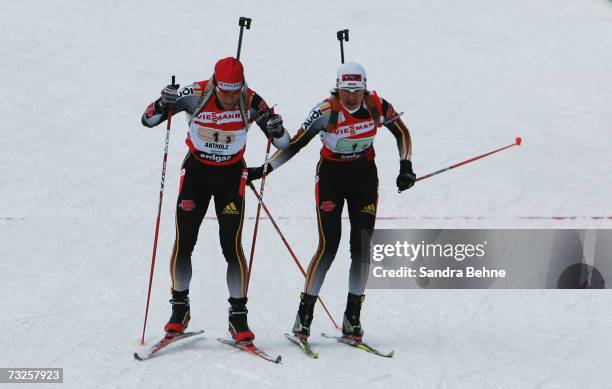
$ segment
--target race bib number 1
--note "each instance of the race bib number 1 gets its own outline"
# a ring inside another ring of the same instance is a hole
[[[366,139],[340,139],[337,143],[335,149],[338,152],[358,152],[366,149],[373,144],[373,138],[368,138]]]
[[[198,129],[198,134],[201,139],[206,142],[212,142],[226,144],[231,144],[235,142],[235,135],[231,133],[207,127],[203,127],[199,126]]]

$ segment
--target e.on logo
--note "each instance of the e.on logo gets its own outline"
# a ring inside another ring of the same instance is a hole
[[[192,200],[182,200],[179,205],[180,208],[187,212],[189,212],[193,210],[196,206],[195,202]]]
[[[320,208],[325,212],[331,212],[336,206],[334,202],[332,201],[323,201],[321,204]]]

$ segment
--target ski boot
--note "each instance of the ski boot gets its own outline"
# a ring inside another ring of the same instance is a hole
[[[362,304],[365,298],[365,295],[356,295],[348,293],[346,310],[344,314],[342,329],[343,336],[350,339],[361,341],[364,333],[360,321],[360,313]]]
[[[182,291],[178,291],[172,290],[172,297],[169,301],[172,305],[172,314],[167,324],[165,325],[164,330],[169,333],[183,333],[187,327],[190,319],[190,310],[188,294],[190,290]]]
[[[246,307],[247,299],[246,297],[244,298],[229,298],[228,300],[230,304],[229,313],[229,332],[236,343],[251,341],[255,338],[255,334],[249,329],[247,318],[248,311]]]
[[[300,298],[300,302],[294,325],[292,331],[296,337],[300,338],[303,341],[307,341],[310,334],[310,328],[313,318],[313,312],[315,304],[317,300],[317,296],[308,295],[304,293],[301,293]]]

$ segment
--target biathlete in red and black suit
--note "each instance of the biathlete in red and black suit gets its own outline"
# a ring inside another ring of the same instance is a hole
[[[305,340],[309,336],[315,302],[327,272],[337,252],[341,235],[341,214],[346,200],[351,228],[350,235],[350,245],[351,263],[349,275],[349,290],[342,329],[344,335],[360,339],[363,335],[360,319],[360,314],[369,267],[369,258],[361,258],[362,243],[369,245],[375,224],[378,195],[378,181],[373,143],[379,127],[384,125],[396,137],[400,160],[400,172],[396,182],[400,190],[408,189],[414,184],[415,178],[411,162],[411,140],[409,131],[391,104],[366,88],[366,73],[361,65],[354,63],[345,63],[338,69],[336,87],[331,96],[320,103],[310,112],[302,127],[292,139],[289,148],[277,151],[271,159],[268,172],[275,170],[290,159],[319,133],[322,142],[321,157],[316,170],[315,190],[319,240],[318,247],[307,270],[306,280],[293,330],[296,335]],[[260,178],[264,169],[260,167],[249,168],[249,181]]]
[[[250,122],[254,119],[266,136],[271,136],[276,148],[289,147],[290,136],[283,126],[281,117],[268,107],[264,99],[248,87],[245,81],[243,66],[238,60],[230,57],[217,61],[213,76],[207,81],[199,81],[178,91],[178,86],[167,85],[161,93],[161,97],[149,105],[142,117],[142,124],[148,127],[156,126],[166,120],[168,109],[174,114],[185,111],[189,117],[189,127],[186,141],[189,151],[182,164],[179,193],[176,206],[176,236],[170,264],[172,284],[172,314],[164,329],[170,332],[184,332],[190,319],[189,286],[192,274],[191,257],[198,235],[199,229],[212,197],[219,224],[220,245],[227,264],[227,283],[229,291],[229,330],[236,342],[254,339],[254,334],[248,327],[246,286],[248,270],[241,243],[241,238],[245,203],[244,198],[247,172],[243,157]]]

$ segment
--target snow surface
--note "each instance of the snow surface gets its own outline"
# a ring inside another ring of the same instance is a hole
[[[227,290],[215,219],[205,220],[193,258],[192,329],[205,328],[205,336],[188,340],[144,364],[131,359],[138,346],[146,295],[165,127],[142,128],[140,114],[174,73],[181,84],[208,78],[216,59],[235,54],[239,16],[253,17],[253,28],[245,33],[242,56],[249,84],[280,111],[293,134],[314,104],[324,97],[334,81],[339,58],[336,30],[351,29],[345,55],[367,67],[369,85],[401,111],[414,139],[414,169],[421,175],[522,138],[525,145],[422,182],[408,192],[397,194],[394,183],[398,168],[395,139],[384,129],[375,141],[381,183],[378,228],[611,228],[612,220],[590,218],[610,215],[612,92],[612,2],[601,0],[431,1],[307,1],[209,2],[204,1],[2,1],[0,21],[0,281],[4,288],[0,298],[0,367],[64,367],[66,388],[283,388],[350,387],[471,388],[542,388],[611,387],[612,297],[607,291],[419,290],[369,290],[362,316],[367,338],[374,345],[397,351],[394,359],[383,359],[327,341],[316,334],[333,328],[318,306],[311,340],[321,359],[308,360],[281,336],[292,325],[303,280],[268,221],[261,222],[250,296],[250,322],[260,346],[285,358],[279,367],[219,344],[214,338],[226,335]],[[316,249],[313,178],[320,143],[316,140],[268,179],[265,199],[304,266]],[[180,163],[185,153],[185,121],[178,118],[173,124],[158,256],[146,343],[154,344],[169,313],[167,263],[173,240],[173,212]],[[347,286],[348,242],[346,232],[321,294],[338,321],[343,313]],[[252,166],[263,162],[265,139],[256,127],[250,134],[246,159]],[[243,243],[248,256],[256,205],[249,195]],[[568,220],[554,220],[550,216],[577,216]]]

